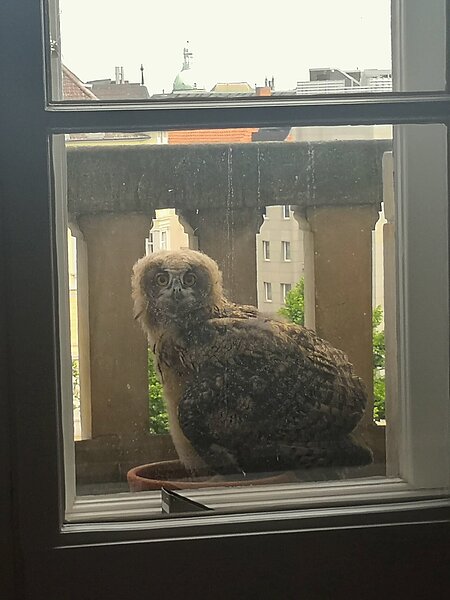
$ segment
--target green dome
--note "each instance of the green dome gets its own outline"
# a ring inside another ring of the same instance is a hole
[[[204,86],[200,83],[199,84],[199,79],[197,69],[193,68],[189,68],[187,69],[182,69],[177,75],[174,80],[173,85],[173,92],[181,91],[200,90],[204,90]]]

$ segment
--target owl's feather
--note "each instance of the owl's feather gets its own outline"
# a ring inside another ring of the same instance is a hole
[[[264,317],[254,307],[234,305],[223,296],[220,275],[216,263],[203,254],[193,251],[162,252],[140,260],[135,267],[133,281],[135,307],[153,345],[168,407],[171,432],[179,455],[188,468],[195,469],[205,463],[217,472],[255,472],[264,470],[368,464],[371,460],[371,452],[354,441],[351,434],[362,416],[366,403],[366,392],[363,384],[344,354],[306,328]],[[197,283],[186,290],[186,295],[176,300],[169,294],[170,289],[162,291],[154,285],[156,273],[166,272],[175,280],[182,280],[184,273],[194,273]]]

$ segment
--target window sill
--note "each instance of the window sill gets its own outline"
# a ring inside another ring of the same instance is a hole
[[[236,512],[242,504],[237,497],[243,491],[236,491],[232,515],[218,497],[214,499],[213,494],[219,494],[220,490],[209,490],[202,498],[200,494],[196,498],[206,500],[223,513],[210,512],[185,514],[177,516],[160,515],[160,500],[155,498],[156,493],[150,494],[143,493],[134,498],[134,509],[127,495],[109,501],[109,510],[104,507],[102,513],[85,501],[76,507],[77,513],[68,514],[68,522],[64,524],[56,541],[55,547],[74,547],[80,544],[94,544],[127,542],[176,540],[266,534],[347,529],[448,521],[450,502],[447,492],[440,490],[411,490],[403,481],[378,478],[374,480],[359,481],[349,487],[326,484],[308,486],[279,490],[284,495],[283,504],[275,508],[262,496],[271,490],[262,490],[251,512],[247,503],[245,511]],[[154,507],[150,516],[150,503]],[[289,504],[287,493],[292,496]],[[80,511],[84,503],[84,512]]]

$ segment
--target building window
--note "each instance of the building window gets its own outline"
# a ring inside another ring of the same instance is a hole
[[[153,234],[151,231],[149,234],[149,238],[146,239],[146,254],[152,254],[154,251],[154,239]]]
[[[282,207],[283,211],[283,218],[285,219],[289,219],[290,217],[290,205],[285,205]]]
[[[270,242],[268,241],[263,241],[263,254],[264,260],[269,261],[270,261]]]
[[[166,231],[161,231],[160,238],[160,249],[163,250],[168,250],[168,232]]]
[[[265,301],[268,302],[272,302],[272,284],[269,282],[264,282],[264,293]]]
[[[281,283],[281,297],[283,302],[287,301],[286,300],[286,297],[290,290],[291,290],[292,286],[290,283]]]
[[[282,246],[282,260],[285,261],[290,261],[291,259],[291,245],[289,241],[283,241],[281,242]]]

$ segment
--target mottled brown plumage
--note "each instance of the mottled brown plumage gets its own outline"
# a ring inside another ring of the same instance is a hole
[[[262,316],[255,307],[234,305],[223,296],[220,270],[214,261],[205,255],[191,250],[160,252],[141,259],[135,264],[132,281],[136,315],[147,334],[156,359],[168,408],[170,429],[177,450],[186,467],[194,470],[206,464],[217,472],[255,472],[281,469],[368,464],[372,454],[353,440],[351,434],[363,414],[366,402],[365,387],[344,354],[306,328]]]

